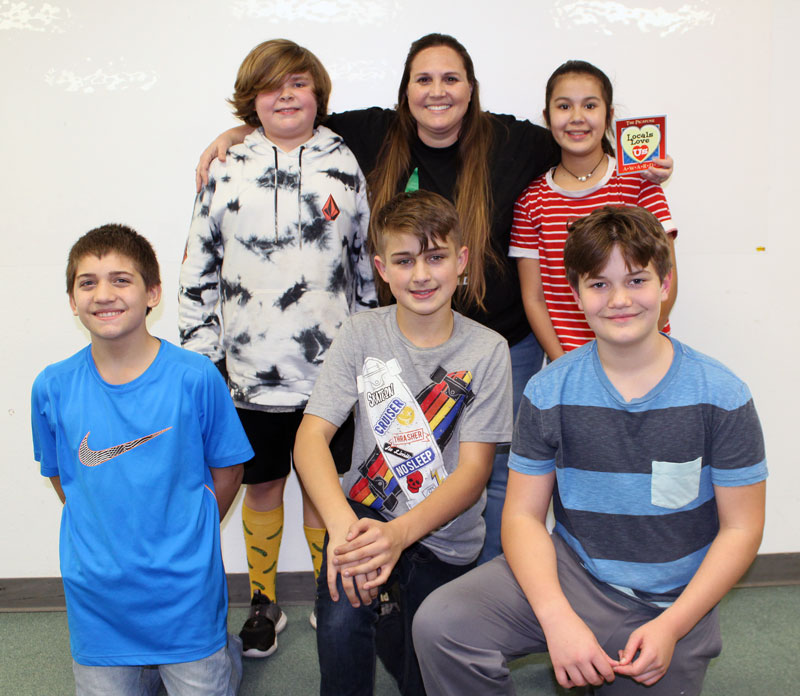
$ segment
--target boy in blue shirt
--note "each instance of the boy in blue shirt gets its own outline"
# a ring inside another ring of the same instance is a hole
[[[722,649],[716,605],[754,560],[763,533],[766,464],[761,427],[748,388],[724,366],[658,331],[659,310],[671,284],[669,245],[657,218],[643,209],[605,207],[572,224],[563,255],[568,281],[597,338],[547,367],[527,384],[515,428],[502,530],[504,554],[428,598],[414,625],[414,639],[429,694],[512,694],[513,687],[506,659],[549,650],[557,681],[565,688],[593,685],[597,694],[699,695],[708,663]],[[546,528],[546,518],[551,500],[556,521],[552,536]]]
[[[72,310],[90,334],[92,344],[66,360],[46,367],[35,380],[32,396],[32,426],[35,457],[64,504],[60,540],[61,571],[64,585],[77,694],[140,695],[161,678],[169,694],[229,696],[236,693],[242,675],[238,644],[228,650],[226,581],[221,555],[219,525],[239,488],[243,462],[253,455],[222,378],[210,360],[152,336],[146,328],[146,316],[161,298],[158,262],[150,243],[128,227],[106,224],[87,233],[71,248],[67,269],[67,289]]]

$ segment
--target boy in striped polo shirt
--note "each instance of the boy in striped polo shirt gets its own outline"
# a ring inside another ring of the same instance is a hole
[[[430,596],[416,616],[414,640],[428,694],[513,694],[506,658],[549,650],[557,681],[565,688],[592,684],[603,694],[699,694],[708,663],[721,649],[716,605],[753,561],[763,533],[766,466],[762,431],[748,388],[724,366],[658,331],[659,310],[670,284],[669,244],[658,220],[644,209],[605,207],[572,224],[565,249],[565,268],[576,299],[597,338],[548,366],[527,384],[515,428],[502,530],[504,554]],[[544,522],[552,499],[556,525],[551,536]]]

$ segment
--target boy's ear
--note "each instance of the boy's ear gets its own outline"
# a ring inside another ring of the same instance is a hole
[[[663,302],[668,299],[670,289],[672,284],[673,270],[671,269],[665,276],[661,282],[661,301]]]
[[[581,312],[584,312],[581,299],[579,294],[577,290],[570,284],[570,289],[575,300]]]
[[[147,306],[151,309],[156,307],[160,302],[162,291],[162,287],[159,283],[147,289],[147,293],[148,297],[147,302]]]
[[[457,263],[458,273],[459,277],[463,273],[466,268],[469,256],[469,251],[466,246],[462,246],[458,251],[457,256]]]
[[[386,268],[385,264],[380,255],[375,255],[374,260],[374,264],[380,276],[384,281],[388,283],[388,280],[386,276]]]
[[[69,304],[71,309],[74,316],[78,316],[77,306],[72,292],[68,293]]]

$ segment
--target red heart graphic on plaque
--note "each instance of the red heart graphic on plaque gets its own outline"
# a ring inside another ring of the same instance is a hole
[[[622,133],[622,145],[624,150],[627,155],[638,162],[643,162],[657,149],[661,141],[661,133],[659,129],[653,125],[648,124],[640,128],[634,126],[624,129]]]

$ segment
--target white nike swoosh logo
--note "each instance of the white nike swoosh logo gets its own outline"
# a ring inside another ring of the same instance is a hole
[[[100,450],[94,450],[89,447],[88,442],[90,431],[85,435],[80,444],[78,452],[79,461],[85,466],[89,467],[93,467],[108,461],[137,447],[153,439],[163,433],[171,429],[171,426],[169,427],[141,438]]]

